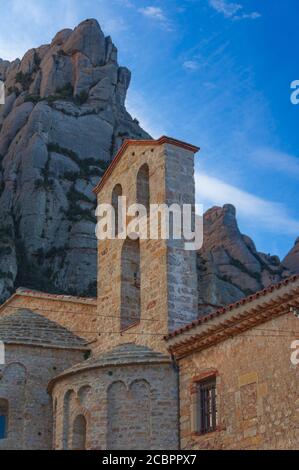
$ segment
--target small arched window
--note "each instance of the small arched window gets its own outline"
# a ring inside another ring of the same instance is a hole
[[[122,250],[121,263],[121,331],[137,323],[140,319],[141,300],[140,297],[140,247],[139,239],[135,240],[128,239],[124,243]]]
[[[1,399],[0,397],[0,439],[5,439],[7,438],[8,430],[8,414],[9,408],[8,401],[5,399]]]
[[[82,415],[78,415],[75,419],[73,425],[72,447],[73,450],[85,450],[86,448],[86,420],[84,416]]]
[[[122,186],[118,183],[114,188],[112,192],[112,199],[111,203],[114,210],[115,216],[115,235],[116,237],[121,230],[121,219],[120,221],[121,213],[121,207],[120,207],[118,198],[122,196]]]
[[[138,204],[142,204],[146,209],[147,210],[147,214],[149,214],[150,204],[150,189],[149,172],[149,168],[147,164],[143,164],[139,170],[137,176],[137,202]]]

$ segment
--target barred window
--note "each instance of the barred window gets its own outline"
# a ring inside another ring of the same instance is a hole
[[[197,393],[198,401],[198,431],[202,434],[210,432],[215,431],[217,426],[217,417],[216,394],[216,377],[212,377],[203,381],[198,382],[198,395]]]

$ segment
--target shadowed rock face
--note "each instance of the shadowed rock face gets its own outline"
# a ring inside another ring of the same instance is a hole
[[[95,199],[91,191],[125,138],[150,138],[125,109],[125,100],[130,81],[130,71],[117,63],[117,50],[110,37],[105,37],[96,20],[86,20],[73,30],[66,29],[57,33],[51,44],[28,51],[21,61],[17,59],[12,63],[0,60],[0,79],[5,80],[6,94],[6,104],[0,107],[0,304],[19,284],[42,290],[83,295],[95,295],[96,275],[96,242],[94,234],[95,224]]]
[[[198,255],[199,303],[199,313],[203,314],[215,309],[215,305],[222,306],[234,302],[245,296],[249,295],[270,285],[278,282],[299,270],[299,248],[297,243],[297,257],[290,254],[281,264],[279,257],[258,252],[252,240],[240,232],[237,224],[235,208],[231,205],[226,205],[222,207],[213,207],[204,214],[204,244]]]
[[[285,258],[284,257],[283,263],[287,268],[296,274],[299,274],[299,236],[296,241],[294,246]]]

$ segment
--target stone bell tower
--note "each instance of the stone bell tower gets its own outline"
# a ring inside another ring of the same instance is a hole
[[[166,334],[197,318],[198,301],[196,263],[196,251],[188,251],[185,247],[185,239],[159,239],[107,239],[98,241],[98,311],[99,351],[105,350],[122,343],[137,343],[162,352],[167,349],[163,339]],[[137,203],[142,204],[147,208],[153,204],[163,204],[169,206],[176,204],[181,207],[185,204],[195,205],[194,154],[200,149],[189,144],[166,137],[155,140],[126,140],[95,189],[98,206],[102,204],[111,204],[116,209],[119,196],[126,196],[126,206]],[[127,225],[131,218],[126,216],[124,224]]]

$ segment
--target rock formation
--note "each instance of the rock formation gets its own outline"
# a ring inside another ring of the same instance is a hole
[[[0,107],[0,303],[21,285],[42,290],[87,295],[96,295],[96,242],[94,233],[95,221],[94,213],[95,205],[92,189],[125,138],[149,138],[148,134],[141,129],[137,120],[131,117],[125,107],[126,94],[130,81],[130,71],[117,63],[117,50],[110,37],[105,37],[96,20],[86,20],[73,30],[67,29],[60,31],[49,44],[28,51],[22,59],[11,62],[0,60],[0,78],[5,82],[6,94],[6,104]]]
[[[0,78],[6,82],[6,104],[0,107],[0,304],[19,286],[52,292],[79,295],[96,295],[96,248],[93,188],[125,138],[150,138],[127,112],[125,106],[126,93],[130,82],[130,71],[117,63],[117,51],[110,37],[105,37],[96,20],[86,20],[73,30],[67,29],[60,31],[49,44],[28,51],[22,59],[11,62],[0,60]],[[252,240],[239,232],[233,206],[211,208],[204,216],[204,245],[198,255],[199,299],[200,312],[204,313],[220,305],[225,305],[280,280],[294,272],[299,272],[299,242],[281,264],[278,257],[257,252]]]
[[[198,255],[199,301],[199,310],[202,314],[211,311],[217,306],[222,306],[236,301],[283,279],[299,270],[299,248],[297,244],[297,258],[287,258],[282,264],[278,257],[258,252],[252,240],[247,235],[242,235],[238,227],[235,208],[230,204],[223,207],[213,207],[204,214],[204,244]],[[285,261],[289,259],[289,263]]]
[[[286,267],[294,273],[299,275],[299,237],[295,240],[295,245],[285,258],[284,257],[283,263]]]

